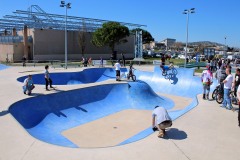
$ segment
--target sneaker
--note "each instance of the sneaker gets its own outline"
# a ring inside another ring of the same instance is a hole
[[[164,135],[163,131],[160,131],[158,135],[158,138],[163,138],[164,136]]]
[[[25,94],[26,94],[26,92],[22,92]]]
[[[51,86],[50,86],[50,88],[55,88]]]
[[[46,89],[46,91],[51,91],[48,89]]]
[[[232,110],[233,109],[232,105],[231,107],[226,107],[227,110]]]
[[[220,107],[223,108],[227,108],[225,106],[221,105]]]

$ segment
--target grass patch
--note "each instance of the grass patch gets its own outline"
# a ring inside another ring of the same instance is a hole
[[[195,71],[195,73],[202,73],[204,71],[202,70],[206,70],[201,68],[199,69],[196,68]]]

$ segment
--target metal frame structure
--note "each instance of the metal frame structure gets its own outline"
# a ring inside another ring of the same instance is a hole
[[[14,15],[7,15],[3,17],[5,18],[0,19],[0,32],[4,32],[4,30],[10,30],[10,33],[13,28],[17,30],[22,30],[25,25],[29,28],[44,29],[65,30],[65,15],[52,14],[48,13],[47,13],[43,10],[37,5],[31,5],[28,9],[27,11],[21,10],[17,10],[12,14]],[[66,26],[68,30],[76,31],[79,30],[84,27],[84,29],[85,27],[87,32],[93,32],[97,29],[101,27],[103,23],[109,22],[108,20],[104,20],[98,19],[88,18],[72,16],[67,16],[67,26]],[[146,27],[146,25],[128,23],[122,22],[118,22],[122,25],[126,26],[130,29],[138,28],[142,27]]]
[[[142,59],[143,58],[142,53],[142,30],[136,30],[135,39],[135,58]]]

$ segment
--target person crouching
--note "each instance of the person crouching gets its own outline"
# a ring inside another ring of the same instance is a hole
[[[33,83],[32,76],[33,75],[28,75],[28,76],[24,81],[23,91],[25,95],[26,94],[31,95],[32,91],[35,87]]]

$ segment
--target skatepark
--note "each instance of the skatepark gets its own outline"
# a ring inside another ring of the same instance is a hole
[[[151,158],[168,159],[239,159],[238,145],[239,128],[237,124],[237,113],[223,109],[214,101],[202,101],[202,88],[199,76],[194,75],[194,69],[177,68],[177,74],[169,73],[168,77],[161,75],[160,67],[148,66],[135,66],[136,70],[137,82],[132,82],[123,76],[121,82],[115,82],[115,70],[111,67],[101,68],[90,68],[50,69],[50,74],[56,89],[49,92],[45,91],[43,72],[45,67],[11,67],[1,66],[1,91],[0,114],[1,134],[0,159],[70,159],[138,159],[142,160]],[[173,126],[167,132],[166,137],[162,139],[157,137],[157,133],[151,130],[151,112],[156,105],[160,105],[167,109],[173,121]],[[23,81],[28,74],[32,74],[36,88],[31,96],[24,95],[21,88]],[[127,69],[122,68],[121,73],[126,75]],[[213,90],[215,84],[210,88]]]

